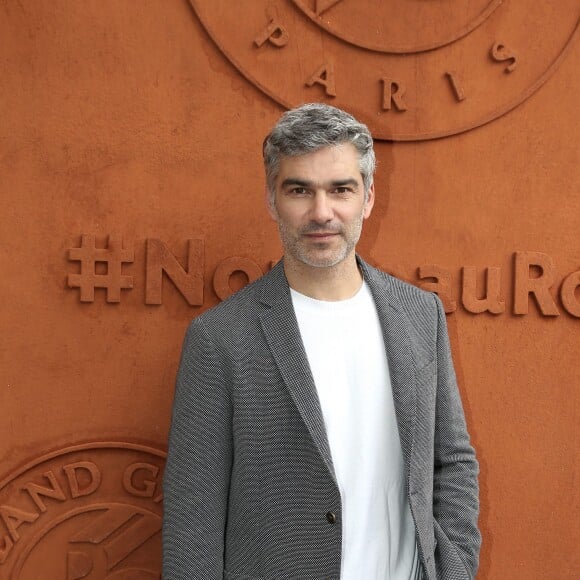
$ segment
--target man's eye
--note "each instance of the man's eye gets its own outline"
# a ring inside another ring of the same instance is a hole
[[[351,188],[347,187],[336,187],[334,190],[335,193],[340,194],[346,194],[351,192],[352,190]]]
[[[296,195],[304,195],[308,192],[307,191],[305,188],[301,187],[295,187],[290,190],[290,193]]]

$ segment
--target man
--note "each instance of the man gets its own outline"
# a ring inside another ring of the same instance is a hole
[[[261,580],[462,580],[476,577],[479,553],[477,462],[469,441],[451,359],[443,309],[436,296],[402,282],[366,264],[354,251],[365,219],[370,216],[375,198],[373,141],[367,128],[344,111],[322,104],[308,104],[285,113],[264,142],[268,210],[279,227],[285,257],[268,274],[193,321],[186,335],[177,383],[165,479],[164,580],[198,579]]]

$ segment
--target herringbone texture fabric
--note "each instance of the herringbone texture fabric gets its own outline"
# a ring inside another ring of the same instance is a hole
[[[164,580],[338,580],[340,576],[341,542],[341,501],[334,474],[319,404],[293,310],[281,263],[267,275],[192,322],[186,336],[177,383],[164,488]],[[425,579],[464,580],[475,577],[480,539],[477,527],[477,463],[469,442],[450,357],[443,310],[436,298],[359,262],[375,300],[384,331],[400,435],[407,469],[409,498],[416,528]]]

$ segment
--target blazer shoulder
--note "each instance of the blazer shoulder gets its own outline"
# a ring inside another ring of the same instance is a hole
[[[435,293],[424,290],[414,285],[389,274],[384,274],[390,278],[392,282],[391,286],[393,295],[401,301],[401,303],[414,310],[424,311],[437,316],[437,303],[439,299]]]
[[[362,262],[367,281],[372,286],[379,286],[393,307],[397,308],[408,314],[416,312],[420,314],[427,315],[437,316],[438,304],[439,299],[435,293],[424,290],[391,274]]]
[[[244,328],[249,324],[255,324],[258,320],[260,310],[259,306],[265,287],[272,283],[272,279],[276,277],[273,269],[224,300],[193,319],[190,326],[202,325],[210,336],[218,337],[227,332],[231,333]]]

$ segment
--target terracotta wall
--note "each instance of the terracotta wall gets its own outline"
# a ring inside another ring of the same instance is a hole
[[[167,0],[1,0],[0,5],[0,181],[1,203],[0,254],[0,579],[159,579],[161,472],[181,339],[189,320],[267,268],[280,254],[276,232],[264,209],[260,150],[262,138],[286,106],[319,99],[347,108],[367,121],[378,138],[377,204],[359,249],[370,261],[413,282],[437,290],[446,301],[453,348],[471,433],[481,461],[483,551],[479,579],[572,579],[578,527],[574,509],[580,300],[578,104],[579,100],[578,1],[473,1],[461,6],[445,1],[407,3],[335,0],[281,0],[246,2]]]

